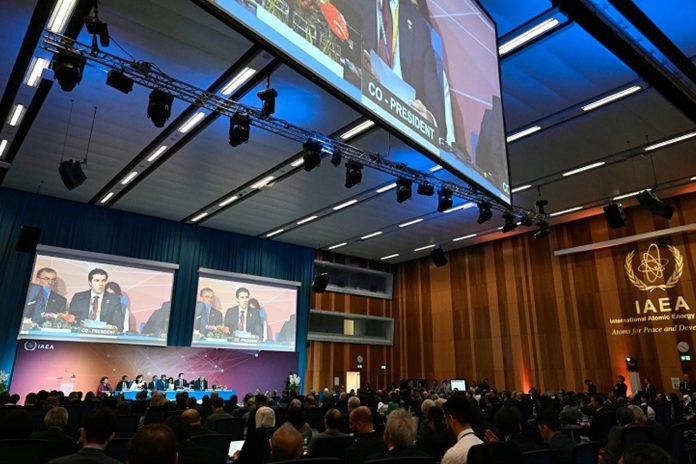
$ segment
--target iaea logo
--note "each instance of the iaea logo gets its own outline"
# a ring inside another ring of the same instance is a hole
[[[54,345],[45,343],[38,343],[34,340],[24,341],[24,350],[28,352],[32,352],[38,350],[55,350]]]
[[[659,246],[653,242],[648,248],[648,250],[640,255],[640,261],[639,265],[636,269],[643,274],[645,280],[643,280],[636,275],[633,269],[633,259],[635,254],[635,250],[631,251],[626,257],[624,266],[627,275],[632,284],[640,290],[651,292],[656,289],[665,290],[669,288],[675,287],[682,275],[684,268],[684,258],[678,249],[671,245],[666,245],[674,258],[674,270],[670,277],[663,284],[655,284],[658,280],[664,278],[666,268],[670,261],[666,258],[662,258]]]

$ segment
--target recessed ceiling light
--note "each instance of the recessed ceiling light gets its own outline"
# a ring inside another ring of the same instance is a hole
[[[103,204],[107,202],[114,196],[114,192],[109,192],[108,194],[103,197],[100,201],[100,204]]]
[[[192,222],[196,222],[207,216],[208,216],[209,213],[208,212],[204,212],[191,219]]]
[[[269,184],[274,178],[274,176],[268,176],[255,183],[250,186],[251,189],[258,189],[263,187]]]
[[[456,242],[472,238],[477,236],[477,234],[473,233],[475,234],[471,234],[456,238],[452,239],[453,242]]]
[[[606,164],[606,162],[602,161],[594,163],[569,171],[567,171],[561,175],[565,177],[589,170],[602,166]]]
[[[432,172],[436,172],[442,169],[442,166],[438,165],[435,165],[429,169],[429,172],[434,173]]]
[[[507,142],[509,143],[539,131],[541,130],[541,126],[537,125],[520,131],[507,137]]]
[[[193,116],[186,121],[178,130],[182,133],[186,133],[199,123],[207,115],[202,112],[198,112]]]
[[[537,37],[554,28],[561,22],[557,19],[552,17],[533,27],[505,43],[499,47],[499,55],[502,56],[530,41]]]
[[[240,198],[239,197],[237,194],[226,199],[217,205],[220,207],[224,207],[233,202]]]
[[[467,203],[462,204],[443,211],[443,213],[449,213],[454,212],[460,210],[467,209],[472,207],[476,205],[475,204],[471,202],[467,202]]]
[[[642,88],[640,85],[636,85],[623,90],[600,99],[581,107],[582,111],[589,111],[591,110],[607,104],[611,102],[627,96],[638,91]]]
[[[300,225],[310,222],[318,218],[317,214],[312,216],[308,217],[299,221],[295,224]]]
[[[579,206],[575,207],[559,211],[549,214],[549,217],[553,217],[577,211],[583,209],[583,207],[582,206]]]
[[[49,61],[43,58],[34,58],[33,62],[29,72],[27,76],[26,84],[31,87],[33,87],[37,85],[44,69],[48,68]]]
[[[382,231],[378,231],[361,237],[361,240],[364,240],[378,236],[384,233]]]
[[[425,250],[431,248],[433,248],[437,245],[433,244],[430,244],[432,245],[429,245],[421,247],[414,249],[414,252],[417,252]]]
[[[47,30],[56,33],[62,33],[68,19],[71,15],[76,4],[76,0],[59,0],[52,12],[48,23]]]
[[[13,112],[10,118],[9,123],[10,126],[16,126],[19,121],[20,118],[24,109],[24,106],[20,104],[16,104],[14,108]]]
[[[8,140],[6,139],[2,139],[2,141],[0,141],[0,157],[2,157],[4,153],[6,147],[8,143]]]
[[[512,193],[517,193],[523,191],[532,187],[532,185],[531,184],[527,184],[525,185],[519,186],[512,189],[511,192]]]
[[[147,158],[147,162],[151,162],[155,160],[158,157],[165,151],[166,151],[168,147],[164,145],[162,145],[154,152]]]
[[[254,68],[246,67],[236,75],[221,91],[222,95],[227,96],[231,95],[233,93],[247,81],[257,72]]]
[[[293,167],[296,167],[301,166],[304,162],[304,161],[303,157],[301,157],[291,163],[292,168]]]
[[[339,136],[342,140],[346,140],[356,136],[361,133],[374,126],[375,123],[371,120],[367,120],[348,130]]]
[[[397,257],[400,255],[397,252],[396,254],[392,254],[387,256],[381,257],[380,260],[385,260]]]
[[[335,211],[337,211],[352,205],[358,202],[358,200],[357,199],[353,199],[338,205],[332,208]]]
[[[267,234],[266,233],[266,237],[271,237],[273,236],[281,233],[285,231],[283,230],[285,229],[281,228]]]
[[[126,185],[127,184],[135,178],[138,174],[138,172],[137,171],[133,171],[127,175],[121,182],[122,185]]]
[[[331,250],[342,247],[348,244],[346,243],[348,242],[341,242],[343,243],[336,244],[332,246],[328,247],[328,250]]]
[[[678,137],[659,143],[649,146],[644,149],[645,151],[649,151],[669,145],[675,143],[691,138],[696,136],[696,132],[692,132],[679,137]]]
[[[613,197],[613,199],[614,201],[623,199],[635,196],[636,195],[642,191],[643,190],[638,190],[640,191],[637,191],[625,194],[620,195]]]
[[[423,221],[423,218],[419,218],[399,225],[398,227],[401,228],[409,226]]]
[[[377,193],[383,193],[396,187],[398,185],[395,183],[393,183],[376,190]]]

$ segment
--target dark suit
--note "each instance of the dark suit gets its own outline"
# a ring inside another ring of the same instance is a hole
[[[30,285],[25,304],[24,317],[31,318],[32,322],[39,323],[43,321],[41,314],[42,312],[57,313],[66,311],[67,303],[66,298],[59,294],[51,290],[47,297],[43,287],[32,283]]]
[[[129,390],[130,386],[130,382],[126,381],[119,381],[116,386],[115,391],[125,391]]]
[[[32,433],[30,438],[37,439],[47,440],[46,451],[46,459],[48,460],[68,455],[74,453],[78,450],[78,445],[76,440],[55,427],[49,427],[48,429]]]
[[[444,82],[441,60],[438,56],[433,45],[433,29],[427,20],[413,3],[408,1],[399,1],[398,32],[400,64],[402,79],[416,90],[416,99],[421,101],[432,114],[437,122],[441,137],[446,137]],[[379,47],[379,39],[377,31],[377,0],[360,0],[359,4],[363,19],[362,32],[362,50],[378,52]]]
[[[258,309],[249,307],[246,308],[246,327],[247,331],[257,336],[261,339],[263,339],[263,320]],[[224,325],[228,327],[232,333],[235,330],[242,330],[239,326],[239,306],[235,306],[227,309],[224,320]]]
[[[124,318],[123,309],[120,302],[120,296],[114,295],[104,292],[100,297],[101,303],[100,315],[99,320],[117,327],[121,333],[123,330],[123,324]],[[75,315],[77,323],[81,321],[89,318],[90,309],[92,304],[91,299],[91,291],[88,290],[74,294],[70,303],[69,312]]]
[[[171,308],[171,302],[164,302],[161,307],[153,312],[148,319],[142,331],[142,335],[152,335],[158,337],[168,332],[169,319]]]
[[[625,383],[619,382],[613,387],[613,391],[616,398],[623,397],[625,398],[627,395],[627,386]]]
[[[208,381],[206,380],[201,381],[200,379],[196,379],[193,383],[192,389],[197,390],[207,390],[208,388]]]
[[[648,384],[644,387],[643,391],[645,395],[650,401],[655,399],[656,395],[656,388],[653,384]]]
[[[180,388],[186,388],[190,385],[189,384],[185,379],[177,379],[179,378],[175,379],[174,384],[175,388],[179,389]]]
[[[576,444],[573,439],[560,432],[544,442],[546,446],[554,450],[553,463],[556,464],[573,464],[573,449]]]
[[[49,464],[121,464],[121,462],[107,456],[103,450],[95,448],[84,448],[76,453],[49,461]]]
[[[388,452],[387,448],[382,438],[378,433],[373,431],[359,437],[356,442],[350,445],[347,450],[345,462],[347,464],[362,464],[366,461],[368,457],[377,454],[383,454]]]
[[[205,335],[207,333],[206,326],[213,326],[222,325],[223,321],[222,312],[200,301],[196,303],[194,326],[194,330],[198,330],[201,334]],[[209,308],[209,311],[205,310]]]

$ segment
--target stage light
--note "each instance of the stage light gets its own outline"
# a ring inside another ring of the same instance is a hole
[[[441,188],[438,193],[438,201],[437,212],[443,212],[448,210],[452,207],[453,201],[452,195],[453,193],[452,191],[446,188]]]
[[[308,172],[312,170],[316,167],[320,165],[321,159],[321,154],[322,146],[319,142],[309,139],[303,146],[303,158],[304,162],[303,169]]]
[[[88,33],[94,36],[99,36],[100,44],[104,47],[108,47],[110,44],[110,39],[107,24],[99,20],[99,19],[96,15],[85,17],[85,25]],[[97,43],[93,42],[93,46]]]
[[[533,224],[533,217],[528,214],[526,214],[520,219],[521,225],[528,227],[532,226]]]
[[[513,230],[517,227],[517,219],[513,214],[509,212],[505,212],[502,216],[505,222],[502,229],[501,229],[504,234]]]
[[[362,171],[363,165],[360,163],[355,161],[349,160],[346,164],[346,170],[345,187],[350,188],[361,183],[362,177]]]
[[[342,159],[342,154],[341,156],[340,150],[336,149],[337,150],[333,153],[330,163],[336,167],[339,167],[341,163]]]
[[[396,183],[397,184],[396,191],[396,198],[398,203],[402,203],[407,200],[411,198],[412,194],[412,181],[404,178],[399,178]]]
[[[653,214],[661,216],[669,220],[672,216],[674,212],[674,208],[668,205],[661,200],[652,192],[648,190],[645,190],[636,195],[636,198],[641,205],[642,206],[652,212]]]
[[[258,92],[257,95],[262,102],[262,108],[259,117],[263,119],[267,119],[270,116],[275,113],[275,100],[278,95],[277,90],[270,88],[266,89]]]
[[[72,91],[77,84],[81,82],[86,61],[85,57],[69,51],[62,51],[55,55],[52,65],[55,79],[57,80],[62,90],[67,92]]]
[[[155,89],[150,93],[147,111],[147,116],[152,120],[154,125],[159,128],[163,127],[170,116],[174,96],[172,95],[157,89]]]
[[[419,183],[417,187],[417,192],[419,195],[428,196],[432,196],[434,193],[434,186],[433,184],[426,181]]]
[[[59,168],[59,172],[61,179],[68,190],[71,190],[80,186],[87,178],[83,171],[81,166],[82,162],[75,160],[65,160],[60,163]]]
[[[482,201],[477,204],[479,211],[479,216],[477,220],[477,224],[482,224],[491,219],[493,214],[491,210],[491,203],[487,201]]]
[[[249,139],[251,119],[249,117],[239,113],[235,113],[230,119],[229,136],[229,145],[236,147],[243,143],[247,143]]]
[[[107,77],[106,84],[126,94],[132,91],[133,87],[134,81],[120,72],[112,69],[108,72]]]
[[[533,235],[535,239],[539,239],[544,238],[549,235],[550,231],[550,230],[548,222],[542,220],[536,223],[540,227]]]

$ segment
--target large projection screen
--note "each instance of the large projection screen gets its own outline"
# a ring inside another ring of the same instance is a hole
[[[281,351],[294,351],[296,339],[297,292],[301,283],[276,279],[205,269],[200,269],[192,341],[192,346],[198,346],[252,350]]]
[[[178,265],[39,245],[23,310],[23,319],[18,338],[22,339],[135,344],[165,346],[167,341],[174,275]]]
[[[336,89],[410,140],[432,159],[467,181],[471,181],[506,203],[510,203],[509,175],[501,97],[496,25],[475,1],[447,0],[206,0],[263,41]]]

